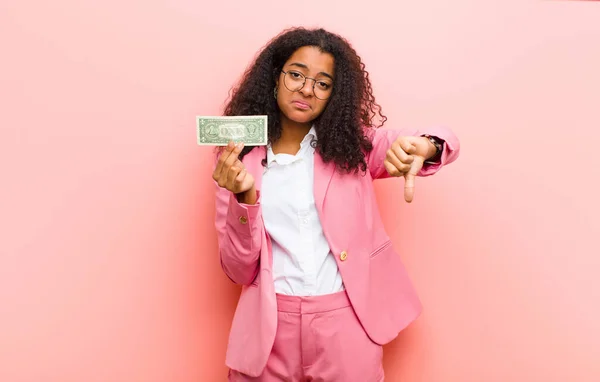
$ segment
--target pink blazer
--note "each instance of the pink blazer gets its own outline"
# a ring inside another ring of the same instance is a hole
[[[325,236],[338,264],[348,296],[365,331],[374,342],[382,345],[391,341],[421,313],[421,304],[398,254],[384,229],[377,207],[372,181],[389,176],[383,164],[387,151],[395,139],[402,135],[419,135],[427,133],[445,140],[441,163],[425,165],[418,176],[429,176],[456,159],[460,150],[458,138],[449,129],[439,128],[421,132],[415,130],[382,128],[376,130],[373,141],[374,148],[367,156],[368,171],[364,174],[339,174],[332,163],[325,164],[319,155],[315,153],[314,195]],[[234,282],[243,286],[231,327],[226,359],[226,366],[251,376],[259,376],[264,369],[274,341],[277,323],[277,308],[272,276],[272,254],[270,238],[265,230],[261,211],[260,196],[256,205],[243,205],[227,190],[216,186],[216,223],[221,264],[226,275]],[[243,162],[248,170],[255,178],[256,186],[259,191],[264,170],[260,162],[265,156],[265,147],[257,147],[244,157]]]

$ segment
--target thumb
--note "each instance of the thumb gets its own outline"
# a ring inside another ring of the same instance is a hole
[[[413,201],[414,197],[415,178],[423,166],[424,160],[421,156],[414,156],[414,160],[411,164],[410,170],[404,174],[405,182],[404,191],[404,195],[405,201],[409,203]]]

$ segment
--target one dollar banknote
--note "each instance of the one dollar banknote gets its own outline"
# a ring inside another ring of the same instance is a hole
[[[243,142],[245,146],[258,146],[267,144],[267,115],[259,115],[257,116],[196,116],[197,141],[198,145],[218,146],[225,146],[231,141],[236,143]]]

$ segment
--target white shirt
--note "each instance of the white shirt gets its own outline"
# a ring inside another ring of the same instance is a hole
[[[269,145],[267,149],[267,166],[263,175],[261,194],[262,212],[265,228],[272,240],[273,262],[273,276],[276,293],[288,295],[307,296],[329,294],[344,290],[341,276],[332,253],[324,236],[314,200],[314,158],[315,150],[310,143],[317,136],[313,126],[305,137],[297,154],[291,155],[282,153],[275,155]]]

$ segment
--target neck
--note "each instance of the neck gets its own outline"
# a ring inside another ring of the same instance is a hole
[[[273,145],[273,150],[276,154],[280,152],[285,152],[291,154],[295,154],[299,149],[302,141],[311,128],[312,124],[310,123],[300,123],[290,120],[284,116],[281,117],[281,136]]]
[[[299,144],[304,138],[309,131],[312,125],[311,123],[300,123],[290,120],[284,116],[282,116],[281,123],[282,131],[281,135],[280,140],[287,143],[295,143]]]

